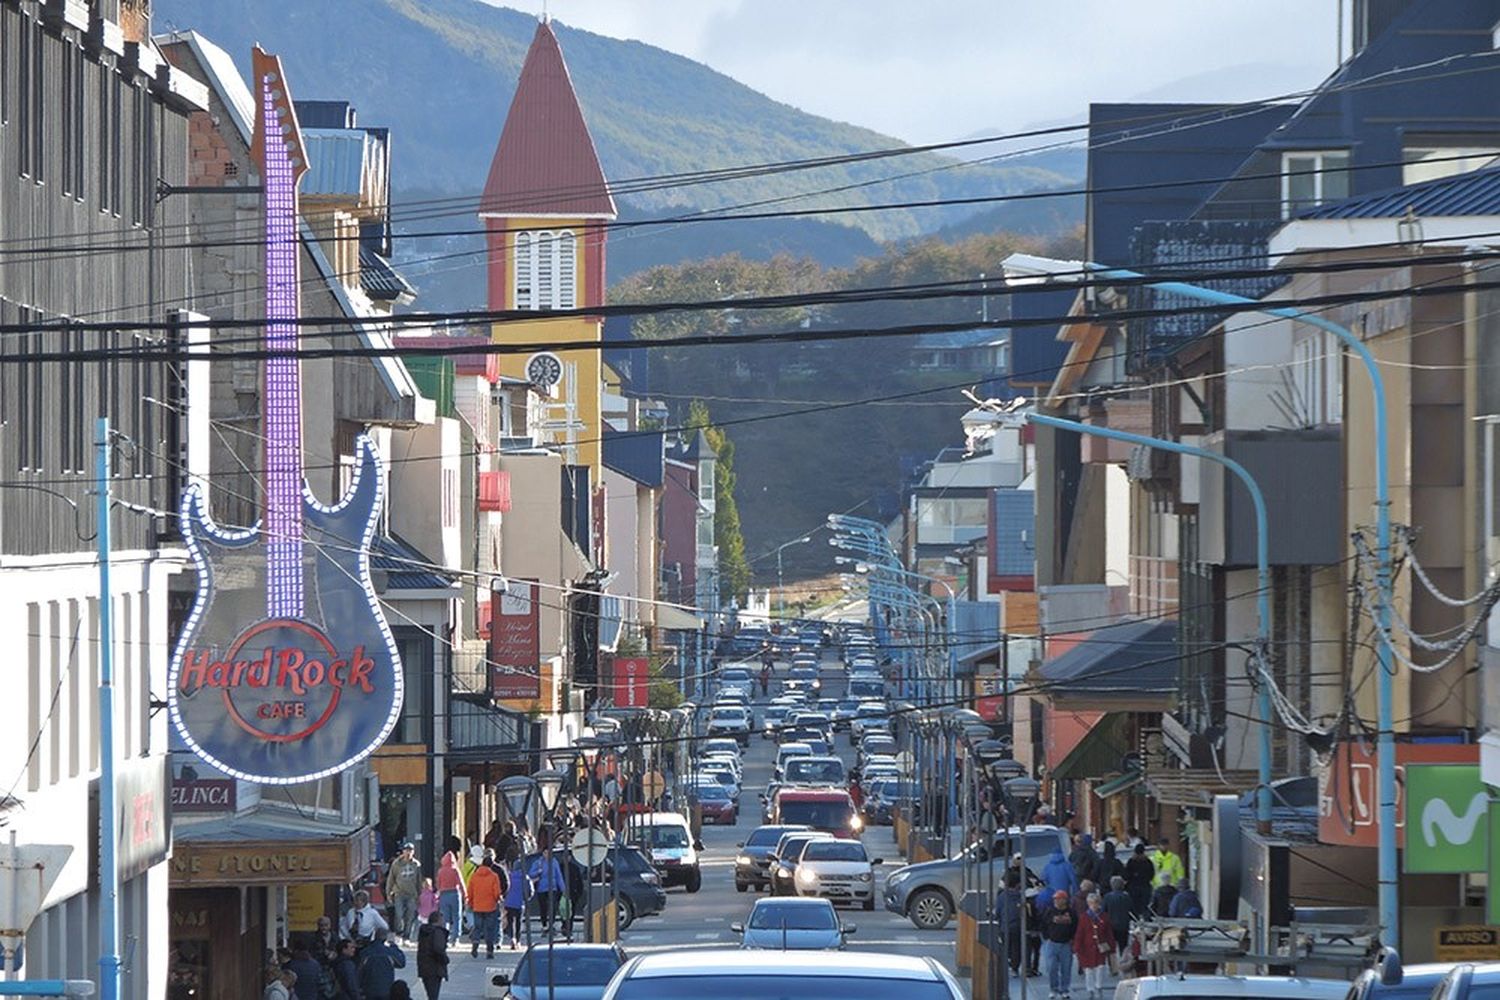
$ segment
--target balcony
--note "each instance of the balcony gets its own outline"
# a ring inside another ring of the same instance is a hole
[[[1265,497],[1269,526],[1269,557],[1272,565],[1332,565],[1344,557],[1345,540],[1342,483],[1343,458],[1341,430],[1337,426],[1298,430],[1217,432],[1204,438],[1201,446],[1239,462],[1254,478]],[[1227,468],[1213,461],[1199,462],[1199,544],[1202,562],[1244,568],[1256,564],[1256,522],[1249,492]]]

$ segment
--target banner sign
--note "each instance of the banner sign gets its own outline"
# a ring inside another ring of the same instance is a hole
[[[1500,928],[1484,925],[1454,925],[1434,928],[1434,959],[1439,962],[1486,962],[1500,960]]]
[[[538,581],[533,580],[506,580],[503,588],[492,596],[491,632],[489,657],[491,696],[499,700],[540,698],[540,610]]]
[[[1325,844],[1374,848],[1378,846],[1378,815],[1376,745],[1344,742],[1336,749],[1332,763],[1319,774],[1319,818],[1318,841]],[[1397,789],[1396,802],[1398,847],[1404,846],[1407,812],[1403,805],[1407,792],[1404,775],[1408,767],[1435,764],[1478,765],[1478,744],[1430,743],[1404,743],[1397,743]]]
[[[649,658],[618,657],[613,660],[613,676],[612,695],[613,703],[616,708],[649,708]]]
[[[117,762],[115,774],[115,805],[113,821],[116,835],[116,857],[122,882],[136,877],[167,858],[171,848],[171,828],[169,807],[171,772],[169,756],[163,755],[125,759]],[[91,830],[98,830],[100,819],[100,779],[94,777],[89,784],[89,821]],[[90,886],[98,887],[99,837],[89,838],[89,862]]]
[[[237,808],[237,781],[233,779],[179,779],[173,781],[171,789],[171,806],[175,813],[206,813],[235,812]]]
[[[381,462],[369,437],[355,438],[352,480],[340,503],[326,507],[307,488],[302,467],[299,289],[298,182],[307,169],[301,134],[279,60],[256,47],[251,58],[258,105],[253,153],[264,183],[265,348],[275,352],[264,364],[264,512],[254,528],[226,528],[213,521],[203,483],[194,482],[183,491],[179,524],[198,577],[195,602],[174,647],[168,675],[168,708],[175,732],[194,753],[227,775],[264,784],[301,783],[340,773],[381,746],[400,716],[403,677],[398,652],[375,593],[369,570],[369,544],[378,529],[383,487]]]
[[[1405,873],[1473,873],[1487,870],[1489,838],[1488,796],[1477,764],[1408,766],[1405,770],[1405,827],[1407,835],[1403,856]]]

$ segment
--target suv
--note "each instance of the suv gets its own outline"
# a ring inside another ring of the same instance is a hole
[[[963,870],[966,860],[981,862],[989,858],[983,844],[975,842],[955,857],[907,865],[892,872],[885,882],[884,902],[886,910],[908,917],[919,930],[941,930],[952,918],[963,886]],[[1055,849],[1066,855],[1070,849],[1067,832],[1055,826],[1031,825],[1023,831],[1013,828],[1010,832],[1010,850],[1023,853],[1027,869],[1039,873]],[[1003,857],[1008,840],[1002,833],[992,843],[998,855]],[[1025,842],[1023,849],[1017,840]]]
[[[749,737],[751,726],[751,716],[749,710],[741,706],[719,705],[712,709],[707,726],[707,735],[711,737],[718,736],[726,736],[734,738],[740,746],[747,747],[749,743]]]
[[[782,742],[778,750],[773,769],[773,775],[777,780],[781,780],[786,762],[793,756],[813,756],[812,748],[805,743],[794,741]]]
[[[663,886],[684,885],[689,893],[696,893],[702,885],[699,852],[703,850],[703,843],[693,837],[687,820],[680,814],[673,812],[642,813],[630,818],[626,832],[626,843],[641,849],[649,858],[659,874]]]
[[[755,829],[746,841],[740,843],[735,866],[735,886],[737,891],[744,892],[753,887],[758,890],[770,885],[770,856],[783,835],[793,832],[806,832],[806,827],[794,825],[763,825]]]
[[[874,910],[875,898],[873,866],[883,864],[881,859],[870,859],[863,844],[859,840],[808,841],[799,858],[793,880],[798,895],[825,898],[835,903],[858,901],[866,911]]]
[[[836,756],[800,756],[788,759],[783,768],[783,783],[790,785],[843,786],[849,781],[844,762]]]
[[[850,676],[847,687],[848,696],[861,699],[883,699],[885,695],[885,683],[878,673],[855,673]]]
[[[773,805],[773,821],[782,824],[803,824],[842,839],[857,839],[864,826],[847,791],[840,789],[816,789],[784,787],[777,792]]]

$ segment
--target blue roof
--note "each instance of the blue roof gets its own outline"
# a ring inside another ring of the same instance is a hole
[[[1401,217],[1410,208],[1420,217],[1484,216],[1500,214],[1500,166],[1489,166],[1479,170],[1444,178],[1375,192],[1323,205],[1302,214],[1301,219],[1366,219]]]
[[[368,157],[372,156],[376,138],[364,129],[303,128],[302,132],[308,157],[308,172],[302,182],[301,191],[304,196],[339,196],[358,197],[361,193],[363,179]]]
[[[370,543],[370,569],[384,571],[387,575],[386,590],[444,590],[455,586],[455,577],[435,569],[435,562],[397,536],[378,534]]]
[[[1035,495],[1032,490],[996,489],[991,496],[992,512],[991,521],[990,574],[994,576],[1034,576],[1036,555],[1029,538],[1034,537]]]
[[[1177,622],[1169,620],[1136,620],[1108,626],[1095,631],[1073,648],[1042,664],[1040,674],[1047,687],[1073,693],[1163,693],[1175,691],[1179,684]]]

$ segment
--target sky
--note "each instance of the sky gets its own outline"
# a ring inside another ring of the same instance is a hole
[[[1078,0],[1036,3],[1029,0],[635,0],[546,0],[551,17],[566,24],[616,38],[639,40],[700,61],[769,96],[812,113],[870,128],[912,142],[936,141],[1077,118],[1090,102],[1142,99],[1236,101],[1283,94],[1317,85],[1336,63],[1338,0]],[[539,14],[544,0],[504,0],[504,5]]]

